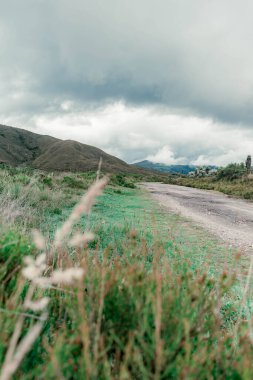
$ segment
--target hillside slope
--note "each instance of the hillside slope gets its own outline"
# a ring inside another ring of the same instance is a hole
[[[49,136],[44,136],[40,135],[24,130],[16,128],[0,125],[0,162],[12,165],[20,165],[24,163],[30,164],[49,147],[54,143],[60,140]]]
[[[25,165],[30,166],[44,170],[55,171],[53,170],[68,171],[96,170],[101,156],[103,159],[103,169],[109,172],[140,172],[136,167],[136,169],[119,159],[106,153],[98,148],[70,140],[62,140],[49,136],[41,135],[21,129],[0,125],[0,163],[3,163],[15,166],[20,165]]]

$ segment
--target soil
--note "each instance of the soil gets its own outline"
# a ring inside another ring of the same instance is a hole
[[[181,215],[190,219],[207,230],[211,232],[231,246],[238,247],[244,251],[250,251],[253,245],[253,203],[243,200],[232,198],[226,195],[217,192],[197,189],[188,187],[155,183],[144,183],[143,185],[160,204],[164,208]]]

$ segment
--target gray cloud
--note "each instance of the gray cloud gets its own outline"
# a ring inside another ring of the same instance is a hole
[[[253,29],[252,25],[253,3],[248,0],[191,0],[139,0],[135,2],[124,0],[76,0],[72,3],[68,0],[10,0],[1,4],[0,21],[0,46],[1,50],[0,69],[0,104],[2,119],[15,123],[19,126],[36,127],[38,120],[54,120],[63,112],[78,115],[92,109],[94,114],[107,105],[122,101],[130,107],[148,108],[157,115],[176,113],[188,119],[188,128],[192,128],[192,133],[197,133],[190,120],[193,115],[201,120],[211,119],[220,127],[215,131],[209,130],[210,137],[216,140],[213,134],[227,130],[235,134],[241,127],[250,140],[253,118]],[[182,136],[170,146],[172,150],[178,157],[184,157],[186,142]],[[187,158],[193,160],[202,155],[203,147],[194,147],[194,154],[188,154]],[[224,150],[221,143],[216,149],[209,147],[210,154],[223,154]],[[113,149],[118,143],[112,135],[107,149]],[[142,152],[142,156],[153,154],[156,145]],[[124,154],[122,149],[119,154],[129,160],[133,159],[134,154]],[[72,104],[71,110],[61,108],[67,101]],[[135,127],[137,134],[142,128],[140,119]],[[99,139],[94,142],[101,146]],[[73,124],[73,116],[68,121]],[[59,137],[64,133],[58,130]],[[69,128],[75,128],[69,123]]]
[[[253,34],[252,21],[253,3],[249,1],[226,0],[222,1],[194,0],[190,2],[186,0],[140,1],[134,3],[124,0],[93,1],[79,0],[72,2],[65,0],[55,0],[39,1],[25,0],[21,2],[12,0],[1,5],[1,71],[6,80],[5,91],[12,93],[19,90],[11,83],[27,77],[23,84],[23,99],[19,99],[22,108],[27,101],[27,107],[43,110],[52,99],[68,97],[85,102],[94,102],[124,99],[134,104],[143,103],[160,103],[173,107],[191,109],[193,112],[231,122],[251,123],[253,118],[253,59],[252,42]],[[33,103],[30,94],[35,98]]]

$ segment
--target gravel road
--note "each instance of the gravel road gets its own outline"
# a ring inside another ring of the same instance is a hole
[[[143,185],[161,205],[162,207],[191,219],[195,222],[211,232],[230,245],[248,251],[253,243],[253,203],[229,197],[223,194],[216,192],[203,190],[180,186],[155,183],[144,183]]]

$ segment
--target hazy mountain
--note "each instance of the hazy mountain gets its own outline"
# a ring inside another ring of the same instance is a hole
[[[168,165],[160,163],[154,163],[150,161],[146,160],[133,164],[136,166],[147,169],[152,170],[156,170],[165,173],[176,173],[183,174],[187,175],[189,172],[193,171],[198,167],[194,165]],[[209,167],[213,168],[215,167],[211,166]]]

